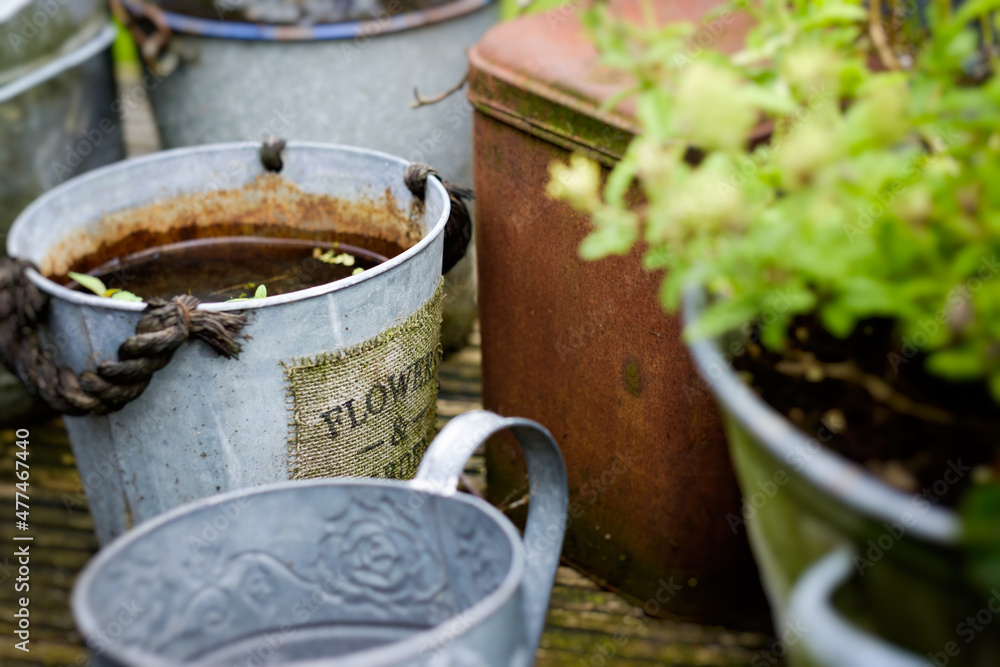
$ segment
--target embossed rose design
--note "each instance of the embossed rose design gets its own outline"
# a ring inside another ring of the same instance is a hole
[[[350,600],[363,600],[378,604],[423,603],[431,601],[446,585],[443,559],[432,540],[433,530],[421,524],[421,517],[397,504],[388,496],[364,498],[328,521],[328,534],[321,540],[319,565],[324,589],[331,594],[344,596]]]
[[[387,531],[376,521],[365,521],[352,525],[347,535],[347,541],[350,566],[348,570],[356,581],[377,590],[387,591],[396,589],[402,581],[406,570],[397,542],[405,543],[405,536],[393,531]]]

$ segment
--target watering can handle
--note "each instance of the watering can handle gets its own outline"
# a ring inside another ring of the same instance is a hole
[[[451,420],[431,443],[411,484],[418,488],[443,495],[455,495],[459,478],[469,457],[491,436],[503,430],[510,430],[521,446],[528,467],[530,490],[530,502],[524,538],[526,565],[523,587],[526,638],[532,655],[539,645],[557,567],[559,562],[567,516],[568,496],[566,470],[559,449],[549,432],[536,422],[527,419],[502,417],[492,412],[480,410],[465,413]]]
[[[791,592],[786,616],[791,629],[801,626],[804,648],[816,665],[824,667],[920,667],[928,663],[922,657],[899,648],[850,624],[834,607],[831,600],[836,590],[854,571],[853,552],[848,548],[842,548],[829,554],[813,565],[802,575]]]

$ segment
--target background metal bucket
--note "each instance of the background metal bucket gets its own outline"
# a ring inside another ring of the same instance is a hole
[[[560,553],[567,509],[566,473],[558,449],[548,432],[534,422],[477,411],[454,418],[434,440],[413,482],[338,479],[277,484],[200,501],[155,519],[101,551],[82,574],[74,591],[72,611],[99,666],[162,667],[169,665],[337,665],[341,667],[528,667],[539,642]],[[478,498],[454,492],[465,461],[491,434],[508,429],[518,438],[530,466],[532,496],[523,545],[513,525],[497,510]]]
[[[4,36],[0,50],[0,174],[0,232],[5,233],[18,213],[42,192],[79,173],[121,159],[124,153],[119,120],[113,109],[115,93],[110,47],[116,32],[108,20],[102,4],[93,0],[55,0],[49,4],[39,1],[13,4],[0,10],[0,31]]]
[[[434,105],[410,109],[415,87],[427,96],[452,88],[467,70],[466,52],[497,19],[498,6],[488,0],[458,0],[439,7],[393,15],[373,9],[369,20],[300,27],[272,26],[209,20],[164,12],[166,22],[174,33],[169,48],[181,57],[176,70],[154,82],[149,93],[163,145],[167,148],[228,141],[259,141],[263,135],[272,132],[291,139],[330,142],[366,147],[433,165],[445,179],[472,188],[473,174],[471,107],[460,94]],[[475,319],[476,278],[472,251],[446,277],[445,313],[442,331],[444,348],[461,347]],[[125,2],[131,10],[140,6],[135,2]]]
[[[796,584],[790,596],[789,617],[795,619],[801,629],[801,637],[791,637],[793,644],[788,650],[796,655],[794,664],[803,667],[926,667],[932,664],[918,655],[905,651],[866,632],[836,607],[833,601],[839,588],[849,580],[855,571],[852,552],[842,549],[830,553],[807,570]]]
[[[139,398],[113,414],[65,419],[100,541],[104,543],[139,522],[191,500],[229,490],[290,478],[297,447],[301,462],[303,433],[326,433],[324,424],[299,422],[310,406],[294,390],[289,369],[314,360],[353,359],[353,350],[411,319],[435,298],[439,288],[444,226],[450,210],[446,192],[438,180],[429,178],[425,205],[410,210],[412,196],[402,181],[407,162],[370,150],[295,142],[284,149],[282,174],[265,174],[255,145],[219,145],[165,152],[111,166],[79,178],[42,196],[17,219],[7,243],[10,255],[31,260],[46,274],[60,275],[71,257],[146,224],[178,225],[187,220],[224,223],[226,216],[272,224],[294,224],[301,203],[305,223],[320,229],[343,230],[350,220],[380,236],[390,224],[415,237],[407,251],[364,273],[309,289],[250,302],[202,304],[206,310],[245,310],[249,321],[243,332],[250,336],[238,361],[222,359],[201,345],[184,344]],[[77,373],[102,359],[114,358],[119,344],[132,334],[145,304],[121,302],[70,290],[31,271],[31,279],[52,297],[45,340],[63,363]],[[415,463],[426,445],[421,420],[403,440],[362,456]],[[382,405],[386,418],[412,410],[426,416],[433,429],[434,391]],[[417,341],[436,352],[420,368],[423,379],[436,385],[437,327],[431,339]],[[374,419],[358,426],[360,435],[381,446],[382,423]],[[342,391],[364,398],[363,373]],[[381,361],[387,374],[398,370],[387,359]],[[342,214],[324,213],[323,201]],[[329,448],[343,446],[330,434]]]
[[[115,34],[100,0],[8,0],[0,6],[0,116],[0,241],[5,237],[16,215],[42,192],[76,174],[122,159],[124,155],[122,134],[117,115],[112,112],[115,93],[110,47]],[[37,406],[12,375],[0,367],[0,424],[23,416]]]
[[[840,547],[849,547],[860,559],[853,564],[861,572],[856,585],[865,602],[871,630],[892,643],[919,654],[938,651],[955,638],[956,626],[983,606],[982,598],[965,577],[960,518],[953,510],[933,504],[920,494],[909,495],[888,485],[861,466],[822,444],[823,433],[809,436],[766,403],[735,374],[725,351],[739,340],[699,340],[690,346],[692,357],[719,404],[725,419],[730,452],[744,498],[744,517],[732,517],[738,522],[743,520],[773,614],[776,634],[798,621],[790,609],[792,593],[801,577],[823,558]],[[948,663],[956,667],[977,667],[1000,662],[1000,634],[983,632],[976,641]],[[685,322],[694,321],[703,306],[704,295],[691,292],[685,298]]]

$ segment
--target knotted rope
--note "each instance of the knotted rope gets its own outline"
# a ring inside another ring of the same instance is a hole
[[[49,299],[27,276],[27,270],[35,267],[28,261],[3,257],[0,261],[0,361],[18,377],[30,393],[37,395],[59,413],[76,416],[89,414],[104,415],[118,410],[143,392],[155,372],[166,366],[182,343],[192,337],[202,340],[227,359],[237,357],[242,349],[237,340],[246,321],[242,314],[223,312],[214,313],[198,310],[199,300],[189,294],[168,299],[150,299],[145,313],[137,324],[135,335],[127,339],[118,349],[118,360],[101,362],[94,371],[84,371],[78,377],[69,368],[56,366],[53,350],[44,348],[37,326],[46,319]]]
[[[471,217],[464,200],[475,198],[472,190],[441,180],[448,193],[452,208],[444,232],[444,247],[442,267],[442,274],[447,273],[464,257],[472,234],[472,226]],[[415,198],[424,201],[426,194],[426,180],[429,175],[439,175],[431,166],[421,163],[413,163],[407,169],[404,175],[404,182]]]

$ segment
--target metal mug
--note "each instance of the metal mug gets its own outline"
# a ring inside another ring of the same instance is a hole
[[[81,574],[73,592],[73,614],[98,666],[168,667],[181,664],[232,667],[248,665],[317,666],[335,660],[338,667],[487,667],[521,667],[533,664],[561,551],[567,508],[566,474],[561,455],[549,432],[535,422],[476,410],[453,419],[432,442],[413,481],[344,478],[284,482],[232,492],[191,503],[146,522],[102,550]],[[469,456],[491,436],[507,429],[519,440],[530,470],[531,499],[524,539],[498,510],[475,496],[456,493],[456,483]]]

